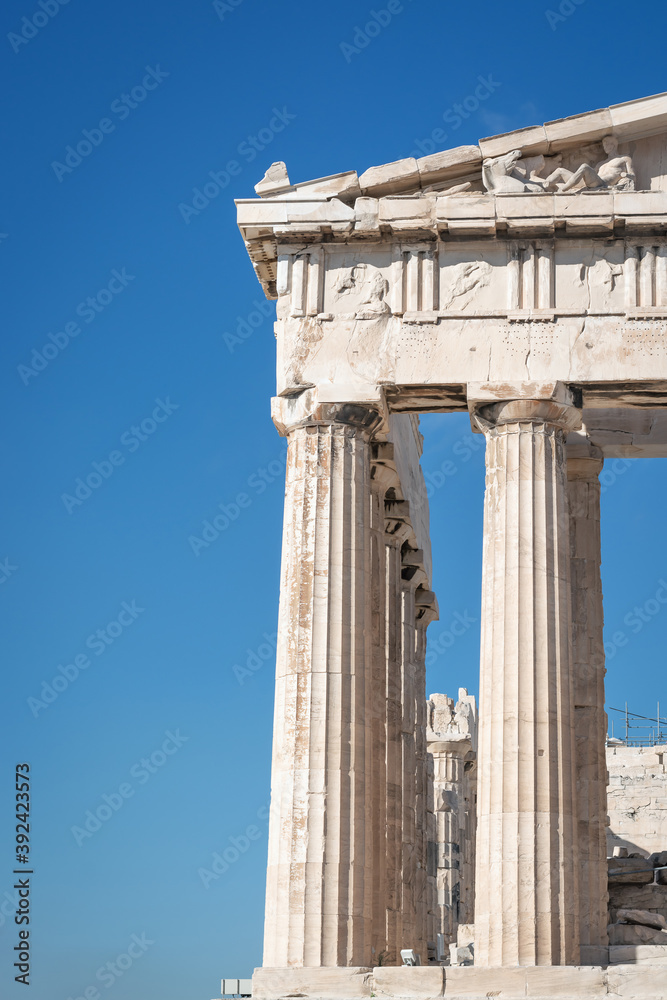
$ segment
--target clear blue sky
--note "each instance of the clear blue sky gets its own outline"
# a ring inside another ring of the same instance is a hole
[[[73,1000],[93,986],[115,1000],[210,1000],[224,975],[246,975],[260,963],[273,688],[272,642],[277,618],[284,445],[269,419],[275,367],[272,322],[236,228],[233,197],[248,197],[272,160],[284,159],[295,181],[408,156],[439,128],[437,148],[663,91],[665,4],[651,2],[635,17],[621,0],[585,0],[556,22],[543,3],[469,5],[409,0],[364,48],[354,53],[355,31],[386,3],[275,3],[150,0],[96,4],[6,0],[1,17],[3,192],[0,247],[2,275],[2,511],[3,703],[0,850],[0,993],[9,1000],[27,995],[11,971],[17,930],[11,921],[13,764],[26,760],[33,766],[32,1000]],[[604,578],[608,635],[622,629],[629,638],[609,662],[609,700],[648,714],[664,690],[665,609],[633,632],[622,619],[653,596],[667,573],[664,516],[665,462],[633,462],[604,495]],[[424,418],[426,473],[436,473],[448,459],[458,470],[432,496],[435,585],[442,613],[432,638],[446,631],[456,612],[479,620],[483,451],[464,457],[471,434],[465,417]],[[455,693],[459,685],[477,688],[478,622],[430,667],[428,689]],[[248,499],[228,528],[195,555],[189,538],[241,492]],[[480,77],[494,81],[490,96],[464,120],[453,109],[476,89]],[[185,210],[212,171],[226,187],[196,214]],[[239,858],[205,888],[198,872],[224,851]],[[85,836],[86,815],[107,805],[100,828]],[[241,319],[252,335],[228,349]],[[95,473],[90,497],[76,482]],[[84,141],[82,162],[66,150]]]

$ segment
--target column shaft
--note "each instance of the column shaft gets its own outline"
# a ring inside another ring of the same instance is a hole
[[[605,660],[603,638],[603,609],[600,567],[601,557],[600,528],[600,485],[598,477],[603,464],[600,456],[579,457],[579,445],[568,453],[568,482],[570,517],[574,689],[578,820],[581,964],[604,964],[604,950],[608,945],[607,924],[606,803],[607,771],[605,755],[606,719],[604,708],[604,688]]]
[[[277,665],[264,958],[265,967],[371,965],[372,911],[372,824],[367,818],[372,766],[372,618],[369,599],[371,568],[370,522],[371,518],[370,449],[368,427],[333,421],[297,426],[289,431]]]
[[[426,631],[431,617],[422,611],[422,617],[417,617],[415,633],[416,642],[415,649],[416,753],[416,799],[415,803],[416,827],[416,845],[417,865],[415,874],[416,920],[415,950],[419,952],[423,965],[428,961],[428,941],[434,942],[434,938],[429,936],[429,914],[430,906],[428,880],[428,862],[429,814],[432,814],[427,757],[427,711],[425,673]]]
[[[475,916],[475,963],[482,966],[578,964],[574,740],[570,621],[569,536],[563,426],[577,424],[573,408],[546,401],[525,400],[487,406],[477,417],[487,436],[487,471],[484,525],[479,747],[479,781]]]
[[[387,951],[384,964],[400,964],[400,950],[402,946],[402,847],[403,800],[402,761],[401,610],[401,539],[386,534],[386,619],[385,623],[386,689],[387,693],[386,714],[386,873],[387,880],[386,923]]]
[[[402,740],[402,898],[401,906],[402,924],[402,947],[417,950],[416,901],[416,869],[418,858],[416,823],[416,758],[415,633],[415,584],[403,580],[401,592],[402,640],[401,662]],[[426,961],[426,955],[421,958]]]
[[[387,597],[385,576],[386,570],[384,497],[386,486],[374,480],[371,501],[371,606],[373,643],[372,660],[372,733],[373,761],[371,813],[372,817],[372,852],[374,865],[372,898],[373,912],[372,947],[373,965],[378,964],[380,954],[387,951],[387,923],[386,906],[387,884],[387,855],[386,851],[387,821],[387,673],[385,646],[386,601]]]

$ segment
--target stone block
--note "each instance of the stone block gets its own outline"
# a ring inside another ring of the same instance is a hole
[[[580,950],[580,960],[581,966],[595,966],[604,967],[609,964],[609,951],[608,947],[596,945],[581,945]]]
[[[595,141],[612,132],[613,126],[610,110],[606,108],[546,123],[544,127],[550,148],[550,152],[556,152],[572,145],[572,140],[576,137],[583,143]]]
[[[639,964],[667,966],[667,945],[618,945],[609,947],[609,958],[610,966],[616,964]],[[663,985],[667,990],[667,972],[662,972],[665,979]]]
[[[449,179],[458,177],[474,170],[481,164],[481,153],[478,146],[462,146],[452,149],[445,150],[419,158],[417,162],[422,187],[426,187]]]
[[[566,218],[586,216],[612,216],[614,212],[614,195],[609,192],[593,192],[575,195],[558,193],[554,195],[554,206],[555,214],[560,218]]]
[[[364,197],[360,197],[355,202],[354,208],[355,212],[355,229],[358,231],[372,231],[379,230],[379,200],[374,198]]]
[[[548,150],[548,140],[544,126],[538,126],[528,127],[497,136],[484,138],[479,140],[479,147],[484,158],[492,158],[503,155],[520,148],[524,156],[542,154],[546,154]]]
[[[450,962],[451,966],[473,966],[474,962],[474,948],[472,943],[463,945],[459,945],[455,943],[451,943],[449,947],[450,953]]]
[[[468,998],[478,999],[491,996],[500,1000],[513,1000],[526,995],[526,968],[492,968],[456,967],[444,969],[444,997],[453,1000]]]
[[[438,219],[495,219],[495,202],[493,196],[479,194],[460,196],[449,196],[445,194],[437,198],[436,213]]]
[[[439,966],[409,966],[389,967],[378,967],[373,970],[373,987],[372,992],[378,997],[410,998],[416,1000],[427,997],[439,997],[443,995],[445,969]]]
[[[435,199],[431,197],[386,197],[379,200],[379,221],[388,221],[408,219],[413,220],[425,228],[431,226],[435,219]]]
[[[620,966],[610,966],[606,972],[607,988],[610,996],[624,998],[635,998],[643,1000],[664,1000],[667,996],[667,980],[664,967],[658,966],[653,967],[645,966],[622,965]]]
[[[610,886],[621,884],[650,884],[654,878],[654,874],[646,859],[642,858],[607,858]]]
[[[640,215],[664,214],[667,210],[667,191],[656,191],[652,192],[613,192],[613,198],[616,215]]]
[[[354,209],[336,198],[325,201],[305,202],[286,202],[288,222],[330,222],[340,221],[353,222],[355,218]]]
[[[288,199],[327,198],[336,197],[347,202],[353,201],[361,195],[359,180],[356,171],[348,171],[301,183],[295,184],[292,190],[279,196]]]
[[[664,930],[633,923],[616,923],[608,926],[609,946],[652,944],[650,945],[667,945],[667,934]]]
[[[358,180],[363,194],[375,197],[380,197],[386,194],[410,190],[420,190],[420,178],[416,158],[406,158],[386,164],[371,167],[364,172]]]
[[[661,914],[642,909],[634,909],[622,908],[617,911],[616,921],[642,925],[652,928],[667,930],[667,919]]]
[[[289,189],[291,185],[285,163],[282,161],[276,161],[267,169],[264,176],[254,187],[256,193],[261,197],[268,197],[285,189]]]
[[[311,968],[256,968],[252,980],[252,992],[253,1000],[280,1000],[285,997],[297,995],[314,1000],[364,1000],[371,996],[372,969],[363,967],[315,967]]]
[[[554,195],[549,193],[528,195],[504,194],[496,195],[496,214],[499,219],[518,218],[552,218],[555,213]]]
[[[606,987],[604,971],[601,967],[559,966],[545,967],[535,966],[524,969],[526,980],[526,997],[568,998],[578,997],[586,998],[606,997]]]

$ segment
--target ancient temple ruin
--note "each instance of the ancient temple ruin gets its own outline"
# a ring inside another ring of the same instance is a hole
[[[253,996],[265,1000],[289,996],[322,997],[667,996],[667,968],[663,954],[635,964],[611,962],[608,939],[603,614],[600,575],[600,470],[608,457],[667,456],[667,94],[532,127],[432,155],[293,184],[283,164],[273,164],[256,188],[258,198],[237,201],[239,227],[265,295],[277,301],[277,388],[272,411],[277,430],[288,439],[263,967],[253,977]],[[469,411],[473,430],[487,439],[479,718],[464,692],[456,702],[425,693],[426,630],[439,612],[432,588],[428,506],[421,469],[418,413]],[[474,965],[451,964],[452,937],[461,924],[474,942]]]

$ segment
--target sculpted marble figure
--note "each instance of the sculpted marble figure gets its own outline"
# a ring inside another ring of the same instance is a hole
[[[557,167],[545,178],[539,176],[546,163],[544,156],[534,157],[523,160],[521,150],[515,150],[498,157],[484,159],[482,166],[482,180],[487,191],[494,193],[518,193],[559,191],[566,192],[574,189],[634,191],[636,179],[631,156],[619,154],[616,136],[609,135],[602,138],[602,146],[607,158],[597,163],[595,167],[585,162],[573,171],[561,165],[562,155],[553,158]]]
[[[635,186],[635,175],[631,157],[626,155],[618,155],[618,142],[612,134],[603,138],[602,145],[607,157],[598,163],[595,168],[585,162],[573,173],[561,167],[547,179],[547,189],[552,189],[552,185],[556,185],[560,191],[567,192],[583,181],[586,188],[591,189],[605,189],[612,188],[625,191],[633,191]],[[559,184],[562,179],[563,183]]]

